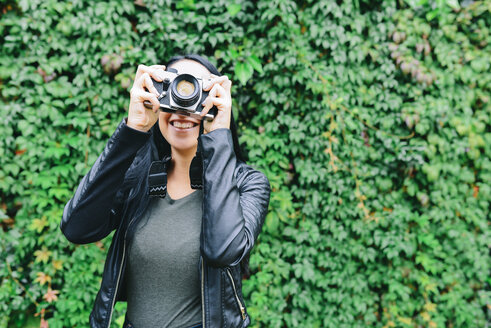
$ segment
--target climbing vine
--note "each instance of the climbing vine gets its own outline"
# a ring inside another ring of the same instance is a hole
[[[0,5],[0,112],[3,122],[0,129],[0,327],[86,327],[99,284],[111,236],[90,245],[72,245],[58,230],[63,208],[123,117],[127,115],[130,87],[138,64],[160,64],[175,54],[198,53],[206,56],[233,80],[233,111],[239,122],[240,141],[248,156],[248,163],[267,174],[273,190],[266,223],[251,256],[251,276],[243,281],[244,299],[254,327],[484,327],[489,311],[489,256],[490,144],[490,96],[491,8],[486,1],[292,1],[168,1],[164,0],[110,1],[1,0]],[[117,303],[112,325],[120,328],[124,317],[125,303]]]

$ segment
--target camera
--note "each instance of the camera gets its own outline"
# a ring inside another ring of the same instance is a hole
[[[165,77],[161,83],[152,79],[153,84],[159,93],[158,99],[160,103],[160,110],[167,112],[188,116],[201,120],[205,119],[212,122],[219,110],[214,105],[203,118],[200,114],[203,108],[202,104],[208,96],[209,92],[203,90],[203,80],[190,74],[179,74],[177,70],[169,67],[164,73]],[[150,109],[154,106],[148,101],[144,101],[144,106]]]

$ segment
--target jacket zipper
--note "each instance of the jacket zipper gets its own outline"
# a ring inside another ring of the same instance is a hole
[[[119,284],[122,268],[122,266],[124,262],[125,257],[126,237],[126,232],[125,234],[125,239],[123,243],[123,255],[121,264],[119,268],[118,276],[112,302],[110,314],[108,323],[107,328],[109,328],[111,323],[112,316],[115,303],[116,295],[118,290]]]
[[[111,309],[109,319],[107,326],[107,328],[110,328],[111,321],[114,309],[115,302],[118,290],[121,275],[123,263],[124,263],[126,252],[126,240],[128,231],[137,216],[141,215],[141,212],[139,215],[135,215],[130,221],[124,235],[123,246],[123,253],[121,263],[119,269],[118,276],[112,301]],[[133,199],[130,195],[128,202]]]
[[[246,319],[245,310],[245,309],[240,300],[237,293],[236,288],[232,275],[230,271],[230,268],[227,267],[227,273],[231,281],[235,296],[236,299],[240,309],[242,318],[244,320]]]
[[[205,301],[204,298],[204,265],[204,261],[202,256],[200,253],[201,263],[201,287],[202,309],[202,324],[203,328],[206,328]],[[198,139],[197,152],[200,156],[201,166],[201,183],[203,191],[205,190],[204,185],[204,178],[203,180],[204,173],[204,169],[202,163],[202,151],[201,138],[200,138],[203,132],[203,124],[201,124]],[[201,234],[203,233],[201,230]]]
[[[122,269],[122,268],[125,258],[126,240],[127,232],[131,224],[134,220],[136,218],[132,218],[125,232],[123,243],[123,254],[121,263],[119,269],[118,276],[117,280],[114,294],[111,307],[111,310],[107,327],[108,328],[110,327],[113,312],[116,298],[120,280]]]
[[[202,307],[202,322],[203,328],[207,327],[206,326],[205,316],[205,312],[204,293],[204,266],[202,256],[201,258],[201,289]]]

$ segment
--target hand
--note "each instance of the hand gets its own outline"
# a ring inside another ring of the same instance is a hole
[[[151,66],[139,65],[136,74],[133,85],[130,92],[130,101],[127,124],[131,128],[145,132],[149,131],[151,127],[155,124],[159,117],[159,112],[160,104],[157,98],[159,94],[153,84],[151,79],[161,82],[164,77],[165,66],[161,65],[153,65]],[[148,109],[142,104],[146,100],[150,101],[153,105],[153,109]]]
[[[227,76],[224,75],[219,77],[211,74],[212,80],[206,82],[203,88],[204,92],[210,90],[210,93],[203,103],[204,108],[201,113],[201,116],[205,116],[214,105],[217,107],[218,111],[213,121],[203,120],[204,134],[220,128],[230,128],[232,99],[231,96],[231,89],[232,83]]]

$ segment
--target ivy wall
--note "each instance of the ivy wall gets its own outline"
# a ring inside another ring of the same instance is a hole
[[[484,327],[490,312],[490,250],[489,211],[491,171],[490,95],[491,7],[487,1],[338,1],[296,0],[172,1],[0,0],[0,327],[85,327],[98,287],[110,237],[90,245],[77,246],[69,243],[58,230],[63,207],[101,151],[120,120],[127,115],[130,85],[138,64],[162,64],[174,54],[197,53],[205,55],[233,80],[233,109],[240,122],[241,143],[248,153],[248,163],[268,174],[273,190],[268,217],[251,258],[252,277],[244,281],[243,290],[254,327]],[[114,327],[121,326],[125,305],[120,303],[113,321]]]

